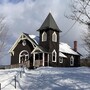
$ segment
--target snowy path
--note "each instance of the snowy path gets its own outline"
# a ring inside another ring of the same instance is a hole
[[[90,68],[83,67],[75,68],[61,68],[45,67],[40,67],[42,68],[38,68],[34,70],[25,70],[25,73],[22,74],[22,78],[21,79],[19,74],[18,74],[20,71],[20,69],[16,69],[4,70],[0,70],[0,82],[2,85],[2,89],[0,90],[90,90]],[[15,84],[14,79],[13,81],[14,77],[12,76],[16,75],[17,73],[17,85],[16,89],[14,88]],[[7,79],[6,80],[6,81],[3,80]]]

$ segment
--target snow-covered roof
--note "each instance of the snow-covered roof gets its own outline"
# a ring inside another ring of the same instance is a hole
[[[17,45],[20,41],[21,40],[23,39],[20,37],[24,36],[24,39],[28,39],[33,45],[38,46],[39,41],[39,37],[35,35],[30,35],[26,33],[22,33],[18,38],[11,48],[10,47],[9,53],[15,53],[13,51]]]
[[[64,43],[60,42],[59,47],[59,53],[60,51],[59,56],[67,58],[64,54],[64,53],[76,55],[80,55],[78,53],[71,49],[71,47],[66,43]],[[39,40],[40,40],[39,36],[34,35],[30,35],[26,34],[25,35],[32,39],[32,42],[36,43],[37,45],[39,44]],[[9,51],[10,52],[12,52],[15,47],[16,46],[19,39],[20,39],[21,35],[22,35],[25,33],[21,34],[17,41],[16,40],[15,45],[13,45]],[[39,47],[40,46],[38,46],[38,47]]]
[[[80,55],[78,53],[71,49],[71,47],[66,43],[64,43],[60,42],[59,47],[59,51],[63,53],[73,54],[76,55]]]
[[[59,56],[65,58],[67,58],[67,56],[60,52],[59,51]]]
[[[39,36],[33,35],[29,35],[29,37],[33,39],[38,45],[39,43]]]
[[[59,56],[63,57],[67,58],[66,57],[63,53],[71,54],[76,55],[80,55],[78,53],[73,50],[72,49],[67,43],[60,42],[59,47],[59,52],[60,50]],[[39,36],[33,35],[29,35],[29,37],[33,39],[37,44],[39,44],[39,40],[40,40]]]

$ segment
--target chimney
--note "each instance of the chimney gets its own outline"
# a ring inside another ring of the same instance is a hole
[[[74,51],[78,52],[77,51],[77,41],[74,41]]]

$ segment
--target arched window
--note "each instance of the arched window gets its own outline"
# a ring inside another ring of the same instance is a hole
[[[52,40],[53,42],[57,42],[57,35],[55,31],[52,35]]]
[[[59,63],[63,63],[63,58],[61,56],[59,59]]]
[[[70,58],[70,66],[74,66],[74,57],[72,55]]]
[[[57,58],[57,54],[55,50],[53,50],[52,55],[52,62],[56,62]]]
[[[26,50],[24,50],[20,52],[19,57],[19,63],[22,63],[28,60],[29,58],[29,52]]]
[[[43,32],[42,37],[42,41],[44,41],[42,42],[47,41],[47,33],[45,32]]]

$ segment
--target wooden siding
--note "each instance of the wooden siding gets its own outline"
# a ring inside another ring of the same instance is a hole
[[[49,65],[52,66],[58,66],[59,52],[59,32],[57,31],[55,31],[57,35],[57,42],[53,42],[52,39],[52,35],[54,31],[53,29],[48,29],[44,30],[41,30],[40,33],[40,41],[39,45],[46,49],[48,53],[49,52],[50,53],[49,58]],[[54,49],[56,50],[57,54],[57,62],[52,62],[52,53]],[[47,41],[43,42],[42,41],[42,33],[45,31],[47,34]]]
[[[22,50],[26,50],[30,53],[29,54],[30,59],[32,57],[31,52],[33,49],[33,47],[31,43],[27,40],[26,41],[27,45],[26,43],[26,46],[23,46],[22,43],[22,39],[18,44],[14,50],[14,55],[11,56],[11,65],[16,64],[20,63],[19,62],[19,55]]]
[[[57,66],[64,67],[79,67],[80,65],[80,56],[79,55],[75,55],[67,54],[63,53],[67,56],[66,60],[64,57],[63,62],[64,63],[59,63],[59,65]],[[70,66],[70,57],[73,56],[74,58],[74,66]]]

